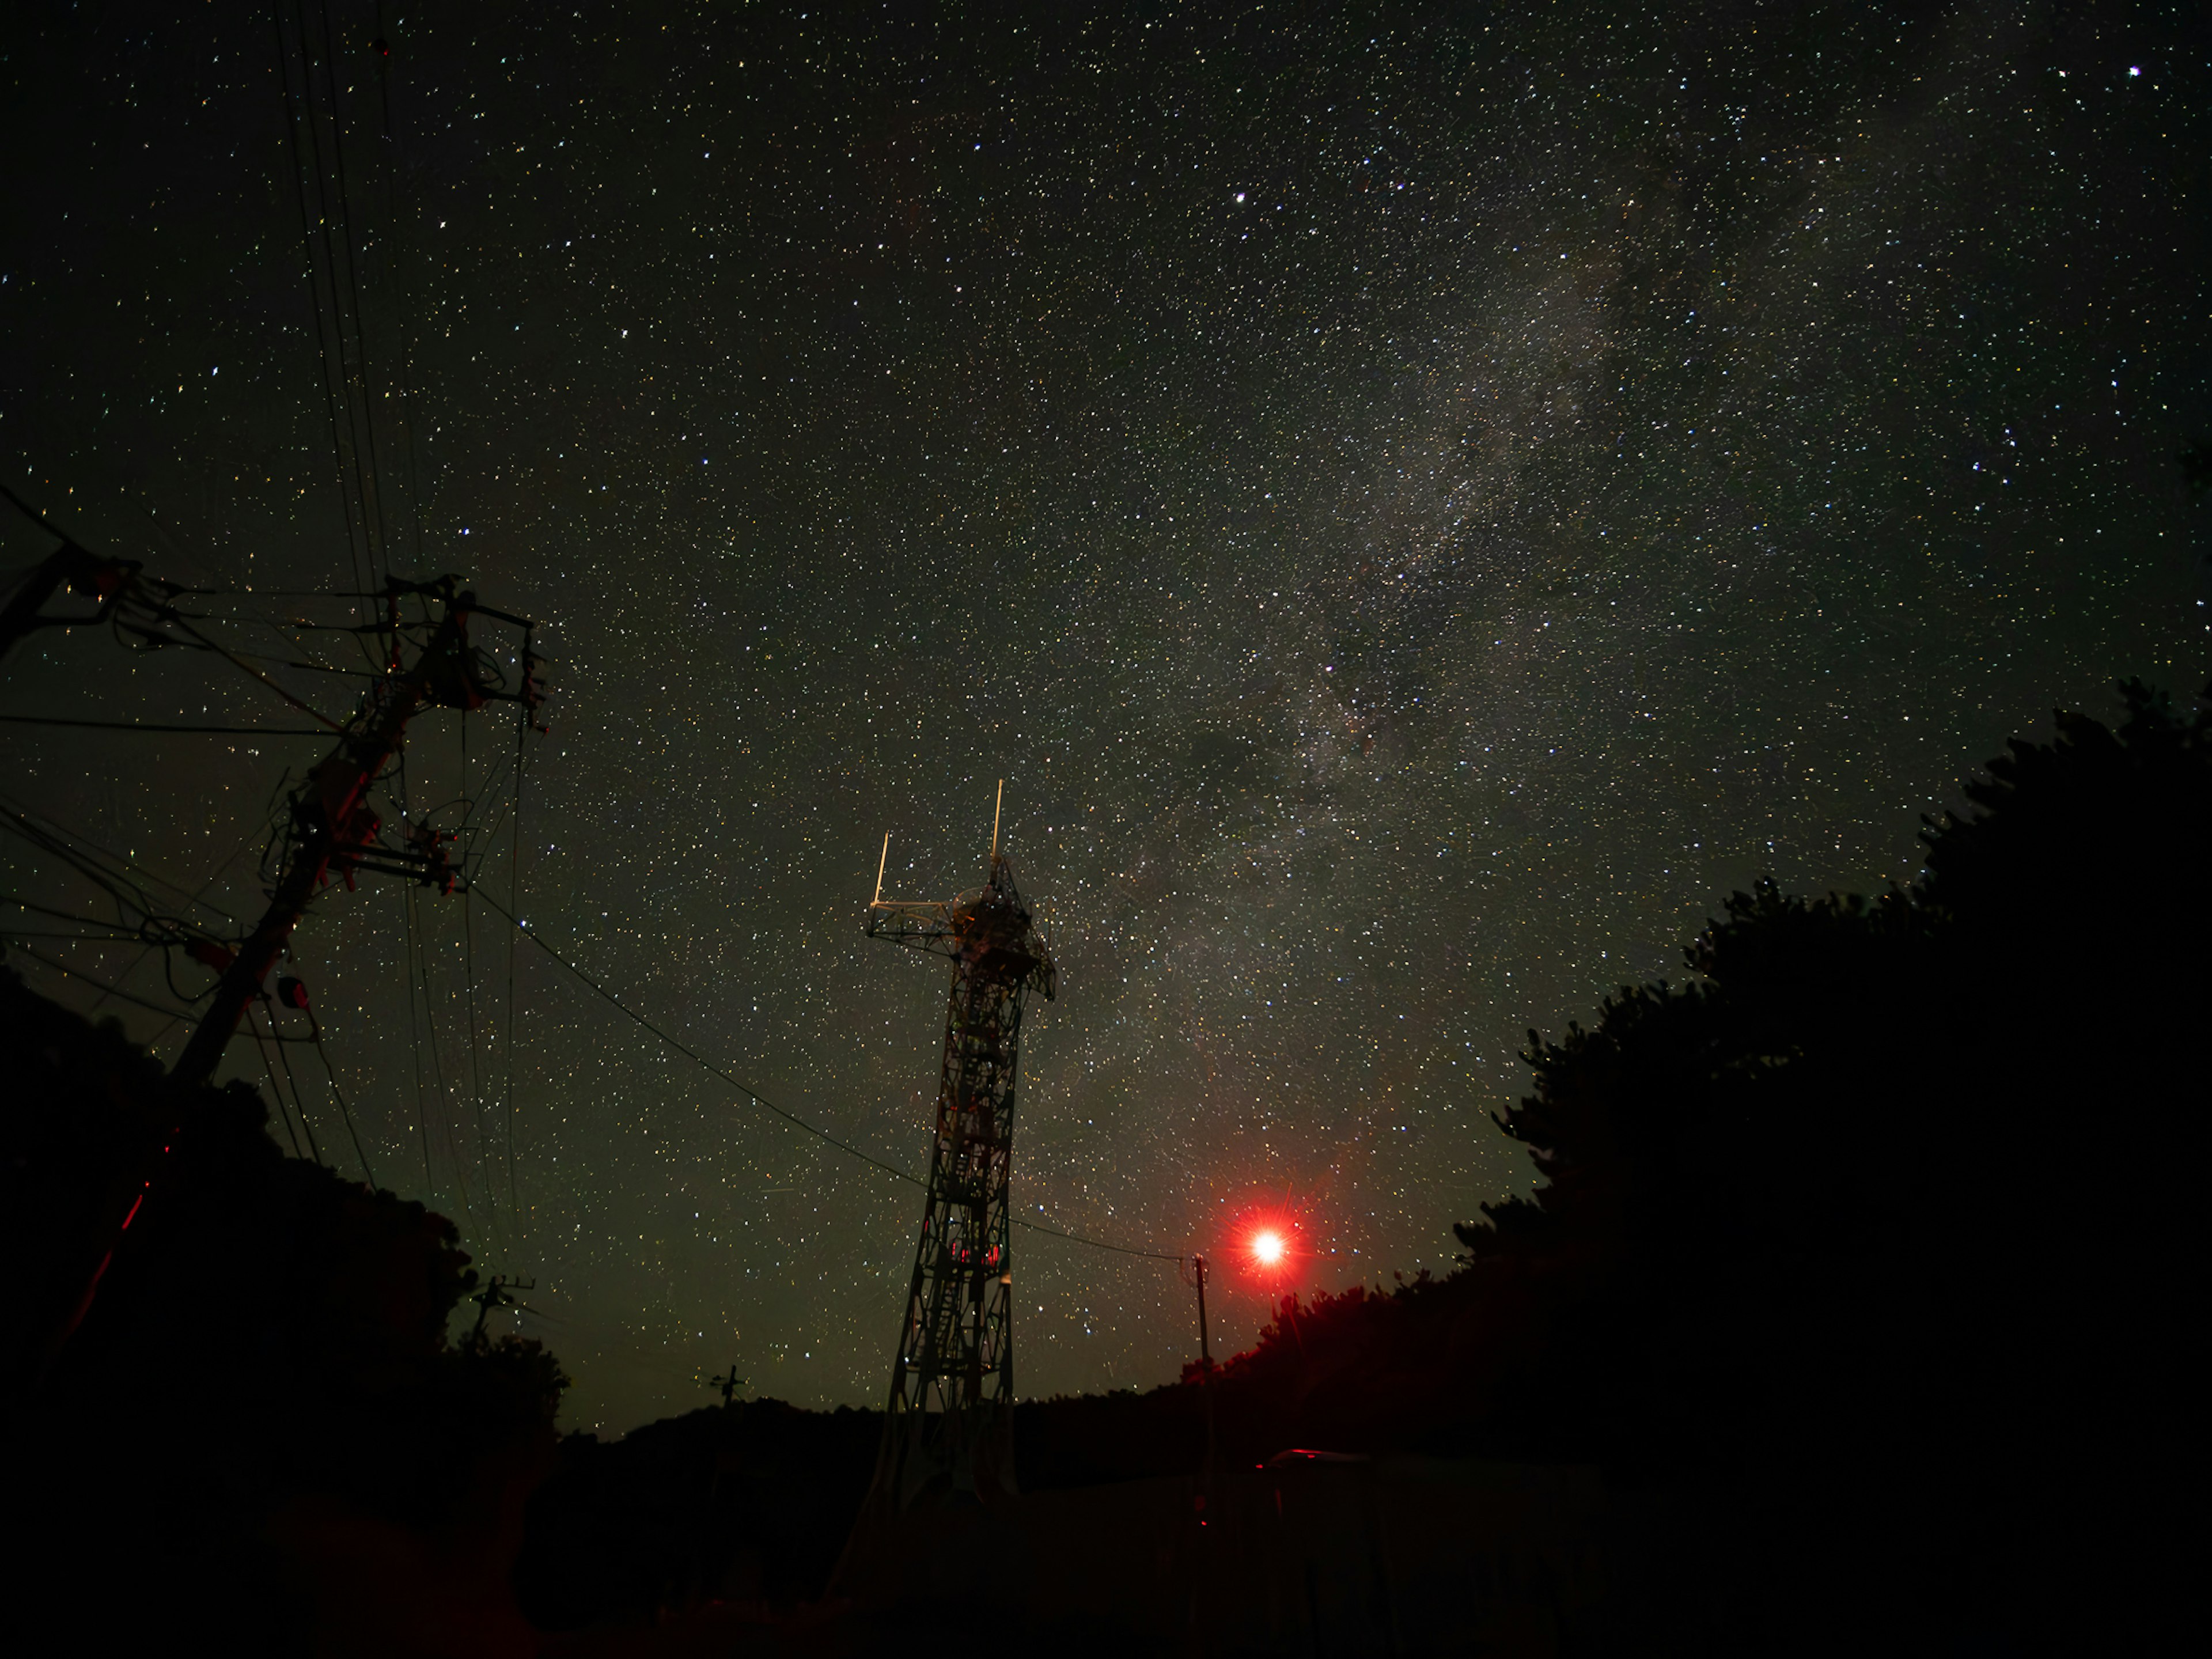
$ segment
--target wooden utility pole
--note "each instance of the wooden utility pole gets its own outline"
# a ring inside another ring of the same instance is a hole
[[[181,1109],[194,1089],[210,1081],[236,1029],[279,958],[304,911],[336,866],[350,880],[355,866],[386,851],[374,842],[379,822],[367,802],[368,790],[400,748],[409,720],[426,704],[473,709],[485,700],[471,667],[466,629],[468,617],[479,610],[472,592],[454,592],[449,578],[434,586],[409,589],[444,598],[447,609],[412,667],[375,682],[367,708],[291,799],[289,854],[263,918],[222,969],[210,1006],[170,1073],[173,1101]],[[41,1382],[90,1310],[102,1279],[155,1183],[155,1175],[186,1126],[173,1124],[70,1315],[46,1347],[40,1366]],[[522,702],[534,708],[526,646]],[[435,845],[424,868],[435,867]],[[391,592],[395,611],[399,588]]]
[[[368,849],[378,824],[367,803],[368,791],[399,749],[409,720],[426,702],[472,707],[482,700],[466,671],[466,621],[475,597],[465,592],[454,599],[412,669],[376,683],[368,714],[348,731],[292,800],[292,852],[262,918],[223,970],[210,1006],[171,1072],[172,1081],[188,1088],[210,1080],[236,1028],[283,951],[307,905],[328,878],[334,860],[344,866],[348,852]]]
[[[470,1340],[471,1347],[481,1340],[489,1313],[496,1307],[520,1305],[510,1291],[532,1289],[536,1285],[534,1280],[508,1280],[502,1275],[494,1275],[484,1290],[468,1298],[480,1307]]]
[[[1211,1387],[1211,1363],[1205,1295],[1207,1263],[1202,1255],[1191,1257],[1192,1279],[1196,1290],[1201,1344],[1201,1384],[1206,1422],[1206,1472],[1210,1483],[1216,1460],[1214,1402]]]

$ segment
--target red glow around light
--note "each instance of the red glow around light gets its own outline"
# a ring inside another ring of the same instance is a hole
[[[1254,1236],[1249,1248],[1255,1259],[1262,1267],[1274,1267],[1281,1262],[1286,1252],[1286,1245],[1280,1233],[1271,1229],[1261,1231]]]

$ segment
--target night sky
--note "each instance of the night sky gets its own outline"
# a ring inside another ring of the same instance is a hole
[[[981,881],[1000,777],[1008,848],[1054,933],[1061,995],[1029,1022],[1016,1206],[1038,1221],[1146,1249],[1236,1251],[1256,1217],[1295,1225],[1297,1284],[1325,1289],[1450,1263],[1450,1224],[1531,1177],[1488,1115],[1520,1091],[1525,1029],[1559,1030],[1620,982],[1680,973],[1680,942],[1761,873],[1813,893],[1911,878],[1917,818],[2057,700],[2103,713],[2125,672],[2193,693],[2207,669],[2206,523],[2174,457],[2212,427],[2206,233],[2208,53],[2190,7],[1700,6],[375,6],[332,0],[336,95],[303,93],[296,9],[67,5],[19,11],[3,40],[0,477],[86,544],[192,584],[334,591],[382,574],[462,573],[490,604],[544,619],[550,734],[527,741],[519,870],[511,868],[512,706],[462,719],[425,716],[408,757],[414,806],[474,797],[483,887],[624,1000],[779,1103],[902,1169],[921,1169],[943,1014],[943,969],[860,936],[883,834],[896,896],[943,896]],[[507,1025],[508,931],[484,899],[414,898],[423,994],[410,1012],[407,896],[375,877],[323,899],[295,945],[376,1179],[453,1215],[483,1269],[536,1277],[526,1316],[577,1379],[563,1420],[611,1431],[704,1402],[714,1370],[805,1405],[881,1401],[921,1195],[750,1107],[524,945]],[[282,788],[316,741],[3,727],[0,793],[244,919],[260,908],[255,863]],[[1152,1385],[1196,1353],[1194,1312],[1173,1266],[1018,1233],[1017,1372],[1024,1395]],[[216,657],[135,654],[83,630],[33,640],[0,669],[0,711],[300,726],[301,716]],[[383,544],[350,530],[309,283],[279,43],[330,220],[344,219]],[[210,975],[127,946],[25,938],[43,956],[164,1007]],[[47,856],[4,842],[6,892],[88,915],[106,902]],[[1218,1349],[1245,1345],[1265,1317],[1261,1280],[1228,1271],[1214,1310]],[[324,1155],[360,1172],[310,1048],[292,1054]],[[345,639],[239,623],[257,657],[347,662]],[[353,621],[346,601],[234,595],[208,611]],[[269,667],[295,696],[342,718],[361,681]],[[113,999],[101,1007],[173,1057],[184,1028]],[[32,984],[83,1008],[97,993],[9,950]],[[19,570],[52,543],[11,521],[0,568]],[[1899,1103],[1868,1101],[1864,1133],[1899,1134]]]

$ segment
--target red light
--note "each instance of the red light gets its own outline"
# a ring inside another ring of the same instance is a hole
[[[1281,1235],[1272,1230],[1260,1231],[1253,1237],[1250,1248],[1256,1261],[1264,1267],[1273,1267],[1281,1263],[1287,1248]]]

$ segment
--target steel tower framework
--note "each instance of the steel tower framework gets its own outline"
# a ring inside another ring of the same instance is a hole
[[[1016,1115],[1018,1047],[1026,993],[1054,996],[1054,966],[997,841],[995,824],[988,884],[947,902],[889,902],[881,897],[881,864],[867,935],[951,960],[951,972],[924,1213],[890,1386],[883,1442],[868,1506],[902,1510],[933,1497],[963,1495],[983,1500],[1015,1491],[1012,1435],[1014,1382],[1008,1182]]]

